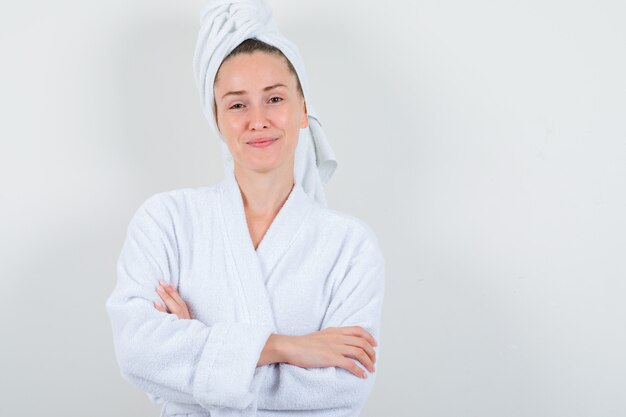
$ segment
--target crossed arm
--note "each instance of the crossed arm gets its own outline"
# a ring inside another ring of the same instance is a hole
[[[177,251],[173,225],[157,220],[169,217],[162,211],[168,209],[159,199],[152,197],[138,210],[131,221],[118,264],[118,281],[106,304],[111,321],[116,354],[122,375],[132,383],[151,395],[170,401],[199,406],[209,410],[221,407],[244,409],[251,406],[257,399],[257,409],[298,411],[333,408],[360,408],[371,391],[375,373],[364,379],[354,375],[364,371],[355,363],[357,359],[367,367],[375,358],[374,342],[369,337],[378,338],[383,292],[384,264],[375,244],[369,245],[355,258],[350,270],[339,286],[328,308],[320,332],[305,336],[289,336],[272,334],[272,328],[248,323],[216,323],[210,326],[190,317],[183,319],[157,307],[156,302],[166,299],[155,291],[160,276],[166,282],[171,282],[177,260]],[[261,379],[260,366],[269,366],[265,378]]]
[[[346,359],[350,357],[356,359],[371,372],[375,371],[376,352],[373,347],[377,346],[377,342],[372,335],[360,326],[348,326],[344,327],[329,327],[323,330],[303,336],[294,336],[278,334],[271,334],[266,342],[256,366],[270,365],[276,363],[287,363],[301,367],[316,368],[335,366],[343,368],[362,378],[367,378],[367,373],[353,361]],[[154,302],[155,308],[162,312],[176,315],[180,319],[191,320],[191,314],[187,305],[173,285],[160,280],[156,291],[164,302],[165,306],[158,302]]]
[[[274,334],[270,335],[261,352],[257,366],[269,365],[269,373],[262,385],[258,398],[258,409],[291,411],[346,407],[355,409],[363,406],[374,384],[377,341],[373,334],[378,338],[380,313],[384,288],[384,264],[371,247],[367,247],[354,259],[350,269],[330,303],[321,331],[302,336],[293,336]],[[162,312],[168,311],[182,319],[190,319],[189,311],[184,301],[173,286],[164,283],[159,292],[168,309],[158,303],[154,306]],[[370,372],[369,377],[361,365]]]

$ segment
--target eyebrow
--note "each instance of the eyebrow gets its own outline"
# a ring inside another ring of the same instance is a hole
[[[246,94],[246,90],[238,90],[236,91],[232,91],[228,92],[222,96],[222,99],[229,95],[242,95]],[[268,91],[279,87],[283,87],[287,88],[287,86],[283,84],[279,83],[276,83],[278,84],[271,85],[264,88],[263,91]]]

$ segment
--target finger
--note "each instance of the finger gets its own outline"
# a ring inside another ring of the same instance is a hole
[[[372,361],[365,351],[357,347],[345,347],[342,352],[344,356],[352,358],[357,360],[371,372],[375,371],[374,365]]]
[[[371,333],[364,329],[363,327],[359,326],[355,326],[357,334],[365,339],[373,346],[377,346],[377,342]]]
[[[163,312],[168,314],[170,313],[166,307],[160,303],[155,303],[155,305],[156,309]]]
[[[345,334],[362,337],[366,339],[373,346],[377,346],[377,342],[373,336],[361,326],[350,326],[345,328],[346,329],[346,333]]]
[[[168,285],[164,287],[166,291],[181,307],[187,304],[185,302],[181,297],[175,287],[171,284],[166,284]]]
[[[191,319],[191,315],[187,303],[183,300],[175,287],[169,282],[165,288],[168,295],[170,295],[177,304],[176,308],[179,314],[176,314],[181,318],[186,318]]]
[[[350,336],[345,336],[344,343],[347,345],[357,347],[361,349],[366,352],[372,362],[376,362],[376,353],[372,346],[364,339],[360,337]]]
[[[160,296],[170,310],[171,311],[178,310],[179,307],[177,302],[167,293],[165,289],[160,286],[157,289],[157,291]]]
[[[366,372],[357,365],[356,362],[346,358],[344,358],[344,360],[339,361],[338,366],[347,370],[357,376],[365,379],[367,376]]]
[[[174,293],[176,293],[177,295],[175,288],[169,283],[162,280],[159,280],[159,285],[164,291],[167,295],[169,295],[176,304],[179,304],[178,300],[174,297]]]

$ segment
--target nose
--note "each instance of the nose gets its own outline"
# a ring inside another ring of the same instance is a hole
[[[262,106],[251,106],[249,126],[250,130],[261,130],[265,128],[269,127],[269,122],[265,110]]]

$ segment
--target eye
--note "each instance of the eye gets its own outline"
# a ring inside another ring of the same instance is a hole
[[[237,103],[229,107],[229,109],[239,109],[243,107],[243,104],[239,103]]]
[[[275,97],[270,98],[270,102],[275,103],[279,103],[277,102],[283,101],[283,98],[275,96]],[[273,100],[278,100],[276,101]]]

